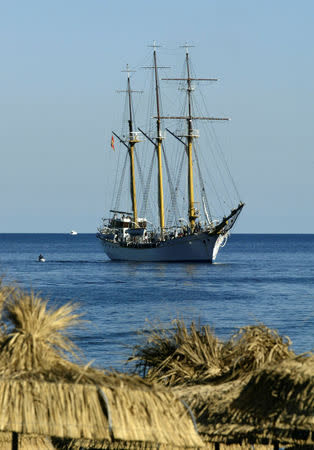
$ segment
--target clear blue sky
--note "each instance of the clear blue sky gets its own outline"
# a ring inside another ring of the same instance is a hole
[[[314,1],[271,0],[203,0],[192,2],[185,0],[160,1],[40,0],[0,0],[0,87],[1,209],[0,232],[67,232],[75,228],[80,232],[94,232],[103,214],[109,172],[106,159],[115,91],[123,86],[120,71],[127,63],[138,62],[148,51],[147,46],[155,40],[170,48],[174,48],[186,42],[194,42],[193,57],[203,76],[217,76],[224,81],[219,89],[220,109],[233,119],[228,125],[228,134],[230,154],[226,155],[242,198],[247,205],[236,227],[236,232],[262,233],[279,232],[312,233],[314,229],[314,125],[314,25]]]

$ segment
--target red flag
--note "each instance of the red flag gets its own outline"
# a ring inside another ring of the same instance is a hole
[[[114,139],[114,138],[112,135],[111,142],[111,146],[113,150],[115,150]]]

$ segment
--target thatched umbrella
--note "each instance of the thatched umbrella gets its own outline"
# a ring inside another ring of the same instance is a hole
[[[230,339],[224,342],[217,338],[210,326],[196,326],[193,322],[188,329],[183,320],[175,320],[173,329],[167,331],[161,327],[154,327],[146,332],[146,342],[135,347],[130,361],[135,362],[135,369],[148,380],[165,384],[174,387],[177,395],[185,401],[196,415],[198,428],[202,436],[208,443],[214,442],[217,448],[220,443],[236,444],[246,442],[256,442],[255,433],[253,438],[245,432],[242,436],[236,427],[237,433],[233,433],[234,425],[230,425],[230,408],[232,403],[238,396],[252,374],[268,364],[282,361],[295,355],[290,348],[291,343],[290,339],[279,335],[277,331],[260,324],[241,328],[232,335]],[[228,427],[225,434],[223,426]],[[219,424],[219,432],[215,432]]]
[[[213,447],[216,443],[216,448],[219,448],[219,443],[228,444],[243,444],[243,439],[237,439],[237,436],[221,435],[216,436],[215,432],[217,424],[225,423],[226,418],[232,403],[240,394],[248,379],[243,378],[218,384],[209,384],[177,387],[173,389],[177,396],[189,405],[196,417],[198,430],[205,442],[209,445],[212,443]]]
[[[241,328],[234,333],[229,340],[223,341],[216,337],[213,330],[208,325],[198,326],[192,322],[188,328],[183,320],[176,320],[172,322],[173,328],[169,330],[162,327],[153,327],[145,331],[146,342],[135,346],[129,361],[135,363],[135,371],[148,380],[161,383],[170,386],[205,383],[215,383],[243,377],[271,362],[279,361],[296,355],[290,349],[291,341],[286,337],[280,336],[277,331],[260,324]]]
[[[282,444],[307,445],[314,445],[314,355],[300,355],[294,358],[286,360],[280,364],[269,366],[253,376],[232,405],[232,423],[259,428],[258,434],[260,439],[268,439]]]
[[[33,434],[63,438],[95,440],[103,442],[106,447],[113,441],[123,441],[149,443],[153,446],[159,444],[184,447],[202,446],[202,442],[195,431],[192,421],[183,405],[170,392],[163,390],[151,390],[131,389],[126,385],[119,387],[115,387],[49,382],[29,380],[9,380],[0,379],[0,430],[26,434]]]
[[[26,294],[17,288],[10,293],[10,298],[4,302],[4,315],[7,325],[3,328],[0,340],[0,432],[13,432],[13,443],[17,449],[16,433],[75,439],[88,439],[86,443],[96,441],[107,447],[114,442],[126,442],[147,443],[153,447],[160,444],[184,447],[202,446],[202,442],[195,430],[192,420],[186,408],[170,391],[162,387],[154,387],[134,376],[107,373],[75,363],[68,358],[69,353],[74,358],[78,358],[78,354],[67,333],[67,329],[79,323],[80,317],[75,311],[74,305],[68,304],[54,310],[48,310],[46,302],[32,294]]]
[[[16,434],[16,443],[12,444],[12,432],[0,432],[0,450],[12,450],[16,444],[20,450],[32,450],[36,449],[45,450],[55,450],[55,448],[51,441],[51,439],[45,436]]]
[[[293,444],[299,446],[314,445],[314,357],[298,356],[264,368],[258,371],[246,380],[237,380],[217,386],[207,386],[176,389],[177,393],[189,403],[197,417],[198,428],[203,438],[209,442],[274,444],[275,448],[280,444],[284,445]]]

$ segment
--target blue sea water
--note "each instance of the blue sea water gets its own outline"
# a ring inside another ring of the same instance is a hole
[[[212,326],[219,337],[227,338],[239,327],[260,322],[290,337],[293,343],[292,347],[297,353],[314,350],[314,235],[232,235],[225,248],[221,249],[215,264],[199,263],[155,263],[113,262],[107,259],[100,244],[94,234],[81,234],[74,236],[63,234],[0,234],[0,271],[6,285],[15,282],[25,289],[31,289],[49,299],[49,305],[54,307],[69,301],[79,302],[78,308],[88,322],[82,328],[74,330],[74,340],[84,352],[87,360],[94,360],[94,366],[126,370],[124,362],[131,354],[131,347],[140,342],[141,337],[138,333],[150,323],[158,323],[170,328],[172,319],[181,318],[187,322],[195,321]],[[47,258],[45,263],[36,262],[40,252]]]

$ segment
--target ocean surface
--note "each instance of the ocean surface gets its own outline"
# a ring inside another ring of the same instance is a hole
[[[81,234],[74,236],[67,234],[0,234],[0,273],[4,278],[4,284],[16,283],[27,290],[32,289],[46,299],[52,308],[69,301],[77,302],[79,310],[87,321],[82,329],[75,329],[72,337],[83,351],[87,361],[93,360],[93,366],[123,370],[128,370],[124,363],[132,353],[132,347],[143,339],[139,332],[153,324],[160,324],[167,328],[171,328],[171,321],[176,318],[184,319],[188,325],[192,320],[212,326],[219,337],[227,338],[239,327],[261,322],[291,338],[293,350],[299,353],[314,350],[314,235],[253,235],[235,234],[230,237],[226,247],[220,250],[216,264],[198,263],[143,263],[113,262],[108,260],[94,234]],[[40,252],[47,258],[45,263],[36,262]]]

